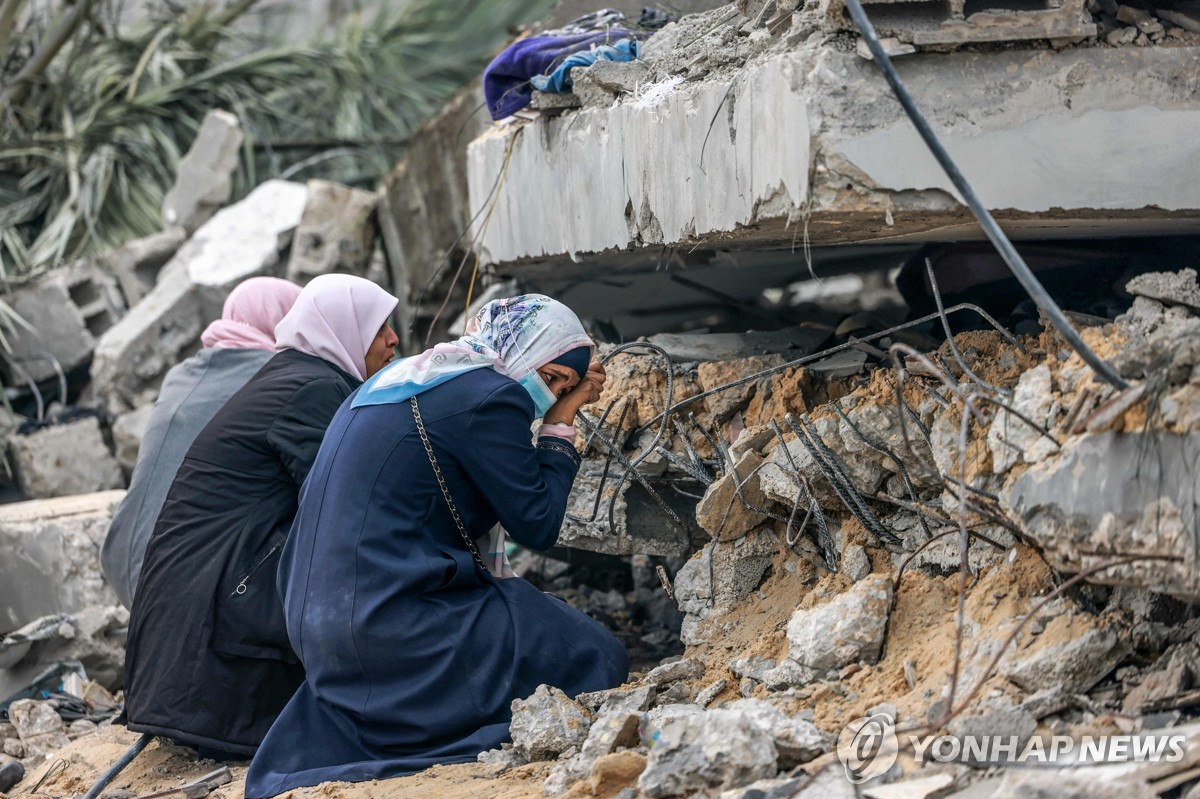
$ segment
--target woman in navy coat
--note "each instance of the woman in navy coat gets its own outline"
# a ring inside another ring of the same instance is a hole
[[[579,461],[571,425],[578,407],[597,398],[605,376],[599,364],[589,364],[592,344],[573,312],[548,297],[526,295],[489,303],[473,319],[464,338],[391,365],[357,391],[335,415],[301,495],[299,510],[282,556],[279,577],[289,638],[305,669],[307,678],[270,730],[247,774],[246,797],[256,799],[327,781],[363,781],[411,773],[435,764],[470,761],[509,738],[510,704],[546,683],[573,695],[620,685],[627,675],[628,659],[620,643],[598,623],[519,578],[499,579],[486,567],[475,544],[499,521],[517,543],[539,550],[555,544]],[[530,424],[540,417],[543,421],[534,444]]]

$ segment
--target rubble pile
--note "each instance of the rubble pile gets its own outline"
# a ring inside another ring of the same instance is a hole
[[[902,728],[955,735],[1126,734],[1174,728],[1193,742],[1197,731],[1182,725],[1200,706],[1193,664],[1200,645],[1194,536],[1198,486],[1189,455],[1200,427],[1200,322],[1195,272],[1142,275],[1128,285],[1134,305],[1114,322],[1081,329],[1084,339],[1131,384],[1122,390],[1103,382],[1051,331],[1014,339],[994,330],[962,333],[927,356],[903,357],[904,373],[883,366],[831,382],[795,366],[698,400],[689,407],[690,421],[656,442],[654,422],[663,409],[667,370],[650,367],[648,356],[619,353],[610,362],[601,430],[623,444],[621,457],[647,475],[686,474],[700,493],[686,522],[695,553],[676,572],[670,590],[684,615],[680,636],[687,650],[612,691],[574,698],[541,694],[514,705],[514,746],[480,758],[512,769],[533,759],[554,761],[543,788],[549,796],[828,796],[849,789],[834,749],[839,734],[853,720],[884,712]],[[1060,777],[1043,771],[999,777],[902,750],[896,764],[868,785],[901,781],[918,796],[986,783],[998,795],[1058,795]],[[770,355],[719,364],[671,364],[673,402],[788,361]],[[1155,796],[1166,765],[1155,771],[1098,772],[1088,790]],[[603,473],[608,453],[595,436],[582,472]],[[606,490],[615,490],[625,469],[613,460]],[[961,629],[956,618],[961,578],[965,589]],[[1191,756],[1166,771],[1186,772]]]
[[[7,335],[7,354],[0,364],[5,384],[18,393],[11,405],[29,421],[6,417],[2,425],[18,490],[26,498],[49,498],[124,487],[161,381],[170,367],[197,351],[203,327],[220,316],[223,300],[237,283],[257,275],[286,277],[302,284],[322,273],[341,272],[367,277],[387,287],[391,281],[381,255],[376,253],[375,194],[316,179],[306,184],[272,179],[230,205],[233,174],[243,138],[237,117],[216,109],[207,115],[192,147],[181,162],[176,184],[163,201],[164,230],[97,258],[83,260],[7,292],[6,301],[28,324]]]

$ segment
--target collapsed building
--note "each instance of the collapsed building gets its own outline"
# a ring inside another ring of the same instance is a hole
[[[255,273],[304,277],[334,269],[372,276],[402,298],[404,350],[451,331],[467,302],[522,290],[545,291],[572,306],[593,326],[610,376],[604,395],[580,423],[584,459],[556,550],[514,555],[518,572],[605,621],[635,654],[632,683],[603,694],[569,698],[548,689],[514,703],[513,746],[481,756],[483,778],[529,782],[531,796],[685,796],[1182,795],[1197,779],[1198,651],[1195,432],[1200,425],[1200,225],[1199,140],[1200,12],[1184,3],[869,2],[864,5],[931,126],[1083,338],[1128,386],[1106,383],[1072,350],[1009,274],[871,62],[841,2],[742,1],[683,17],[645,41],[641,60],[575,69],[572,93],[533,95],[530,111],[497,126],[478,115],[480,87],[469,88],[428,124],[377,196],[329,185],[272,182],[224,211],[220,185],[180,201],[179,223],[96,264],[47,278],[93,356],[32,346],[21,364],[34,386],[87,371],[86,404],[100,411],[17,432],[9,443],[24,493],[32,498],[118,488],[136,450],[136,427],[166,369],[187,353],[233,283]],[[4,599],[11,633],[0,646],[15,687],[70,655],[101,676],[123,619],[85,610],[112,604],[96,571],[73,554],[102,538],[110,494],[69,506],[12,507],[13,573],[72,574],[69,589],[34,602],[23,589]],[[1182,732],[1183,758],[1116,770],[1051,773],[932,759],[906,747],[863,787],[849,782],[836,745],[850,722],[883,714],[908,732],[1015,736]],[[87,725],[58,728],[32,702],[15,709],[4,750],[34,767]],[[236,123],[217,115],[194,149],[199,174],[236,154]],[[39,467],[54,434],[113,463],[65,484],[70,457]],[[80,773],[48,777],[47,791],[82,791]],[[93,693],[89,713],[103,715],[113,698]],[[384,258],[369,257],[377,226]]]

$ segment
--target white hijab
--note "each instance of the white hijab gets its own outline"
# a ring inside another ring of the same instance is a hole
[[[275,328],[276,350],[293,349],[328,361],[361,381],[366,378],[365,355],[372,342],[398,303],[398,299],[371,281],[350,275],[329,274],[316,277],[302,290],[293,307]]]

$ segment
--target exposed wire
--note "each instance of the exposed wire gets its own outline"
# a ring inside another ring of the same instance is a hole
[[[845,0],[845,6],[866,42],[874,61],[927,146],[979,222],[984,232],[1021,285],[1072,349],[1102,378],[1117,388],[1128,389],[1128,384],[1114,369],[1091,350],[1071,324],[1064,313],[1021,257],[961,172],[918,108],[891,61],[859,0]]]

